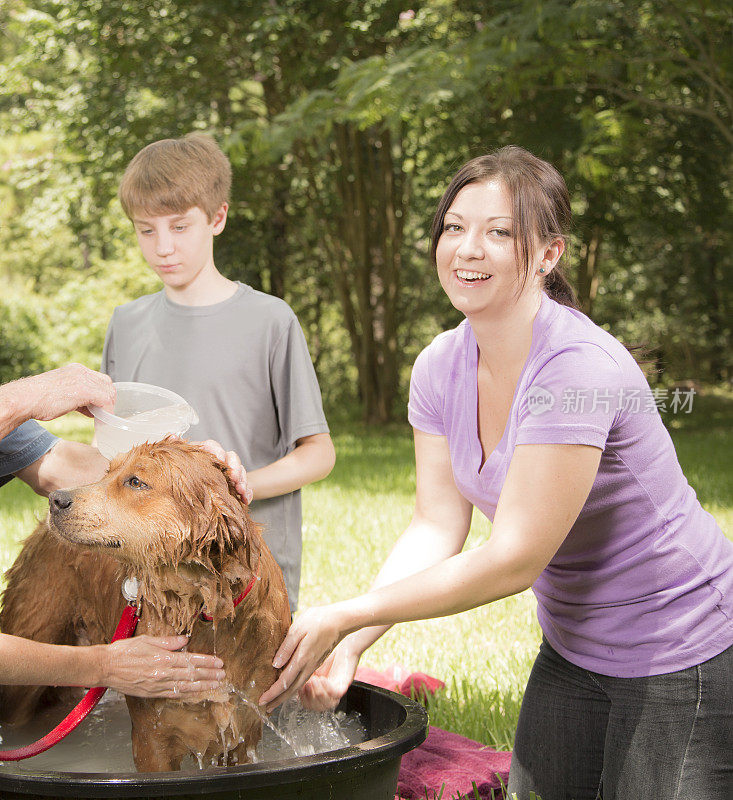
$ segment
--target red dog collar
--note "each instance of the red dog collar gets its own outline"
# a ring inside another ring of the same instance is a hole
[[[251,591],[259,578],[259,564],[257,570],[253,575],[250,581],[242,592],[234,600],[233,605],[235,609],[247,596]],[[200,613],[200,618],[204,621],[209,622],[213,621],[213,617],[207,614],[203,607]]]

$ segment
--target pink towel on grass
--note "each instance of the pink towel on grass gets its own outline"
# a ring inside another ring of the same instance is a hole
[[[399,665],[392,665],[381,673],[364,665],[357,668],[355,679],[361,681],[402,694],[408,697],[414,696],[418,698],[429,694],[433,694],[438,690],[445,687],[445,682],[421,672],[412,672]]]
[[[441,796],[443,800],[459,797],[474,800],[473,784],[475,783],[479,799],[484,800],[500,800],[505,797],[502,789],[507,783],[512,752],[501,752],[454,733],[431,727],[426,742],[402,757],[395,800],[434,800]]]
[[[480,800],[501,800],[504,796],[502,788],[507,782],[512,752],[497,751],[465,737],[431,726],[425,742],[402,757],[395,800],[447,800],[464,797],[468,800],[475,800],[474,783]],[[360,666],[354,677],[358,680],[416,698],[432,694],[445,687],[445,683],[422,672],[412,672],[398,665],[393,665],[383,672]]]

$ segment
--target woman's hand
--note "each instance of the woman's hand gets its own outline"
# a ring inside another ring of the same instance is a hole
[[[248,485],[246,472],[236,452],[232,451],[225,451],[221,444],[214,440],[206,440],[204,441],[191,443],[199,446],[216,457],[227,466],[229,476],[233,483],[236,490],[244,502],[248,504],[253,500],[253,491]]]
[[[283,668],[278,680],[259,698],[259,704],[269,713],[279,705],[295,695],[333,650],[344,635],[342,604],[338,603],[332,605],[310,608],[299,615],[293,624],[273,660],[273,667]],[[341,685],[340,681],[331,687],[331,691],[337,692]]]
[[[155,637],[143,635],[132,639],[116,641],[109,645],[99,646],[102,677],[99,684],[112,688],[124,694],[142,697],[174,698],[189,692],[204,692],[218,689],[225,676],[222,660],[217,656],[179,652],[189,642],[186,636]]]
[[[334,650],[299,691],[299,697],[303,706],[311,710],[320,711],[331,710],[335,708],[353,681],[359,661],[361,651],[356,649],[347,636]]]

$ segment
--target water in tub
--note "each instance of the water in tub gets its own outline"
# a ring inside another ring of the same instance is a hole
[[[121,695],[109,690],[94,711],[64,740],[46,752],[20,762],[3,762],[3,772],[42,771],[97,773],[122,773],[135,771],[130,740],[131,727],[126,705]],[[330,751],[365,741],[368,736],[357,712],[313,712],[304,710],[294,699],[277,710],[263,727],[263,736],[252,759],[253,763],[270,762]],[[0,749],[9,749],[25,745],[40,738],[53,728],[67,712],[56,709],[41,711],[30,724],[21,728],[0,727]],[[181,767],[185,770],[204,769],[211,765],[201,763],[193,754]]]

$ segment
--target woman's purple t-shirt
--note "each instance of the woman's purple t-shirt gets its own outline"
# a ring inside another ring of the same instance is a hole
[[[516,389],[506,427],[498,445],[483,463],[477,424],[477,344],[468,321],[436,337],[415,361],[410,388],[409,421],[418,430],[447,437],[456,485],[464,496],[492,520],[515,445],[556,443],[593,445],[603,450],[597,476],[584,507],[561,547],[532,587],[537,598],[539,623],[550,644],[570,662],[598,673],[622,677],[638,677],[676,671],[707,660],[733,644],[733,547],[710,514],[703,510],[681,471],[671,439],[659,416],[656,399],[635,360],[619,342],[584,315],[544,297],[534,322],[532,345]]]

